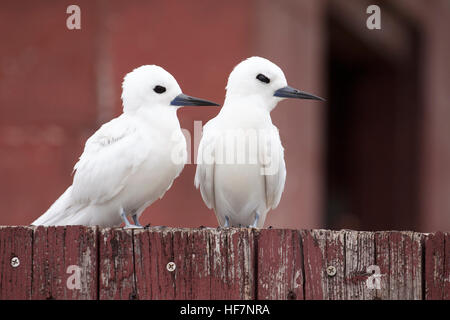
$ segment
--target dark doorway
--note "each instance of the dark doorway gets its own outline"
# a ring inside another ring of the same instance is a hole
[[[419,207],[419,174],[420,100],[418,65],[418,37],[412,28],[408,28],[409,48],[405,48],[406,58],[393,57],[388,47],[378,50],[359,34],[346,26],[330,11],[328,19],[329,46],[328,51],[328,98],[326,145],[326,197],[325,212],[327,228],[344,228],[365,230],[414,229],[416,225]]]

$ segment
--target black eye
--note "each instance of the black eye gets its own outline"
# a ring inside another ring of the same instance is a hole
[[[270,79],[266,77],[266,76],[262,74],[258,74],[256,77],[256,79],[260,80],[262,82],[266,83],[270,83]]]
[[[155,86],[153,90],[157,93],[160,94],[164,93],[166,90],[166,88],[162,86],[156,85],[158,86]]]

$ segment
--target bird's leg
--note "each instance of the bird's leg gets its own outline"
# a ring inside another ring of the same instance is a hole
[[[257,228],[257,224],[259,220],[259,213],[257,212],[255,212],[255,219],[251,227],[253,228]]]
[[[225,216],[225,222],[224,226],[225,228],[229,228],[230,226],[229,217],[227,216]]]
[[[124,223],[125,223],[124,229],[142,228],[142,226],[138,225],[134,225],[130,224],[130,223],[127,218],[125,211],[122,207],[121,209],[121,213],[120,214]],[[136,220],[134,220],[134,216],[133,215],[133,219],[136,224]]]
[[[125,228],[130,228],[132,226],[128,220],[126,216],[126,214],[123,208],[121,208],[121,211],[120,216],[121,216],[123,221],[125,224]]]
[[[136,226],[140,228],[144,228],[143,227],[139,222],[137,214],[133,214],[132,216],[133,222],[134,220],[135,226]]]

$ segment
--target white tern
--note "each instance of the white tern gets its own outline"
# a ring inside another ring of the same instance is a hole
[[[219,106],[216,103],[184,95],[174,77],[162,68],[155,65],[144,65],[125,75],[122,87],[123,113],[118,117],[101,126],[87,141],[83,153],[74,168],[73,183],[45,213],[31,225],[96,225],[109,227],[118,226],[124,221],[126,228],[142,227],[138,220],[143,211],[170,188],[174,179],[180,174],[186,162],[186,143],[176,113],[179,106]],[[134,226],[127,220],[130,215],[133,219]]]
[[[259,57],[251,57],[238,64],[230,74],[227,85],[225,102],[218,115],[207,123],[204,127],[198,151],[195,186],[200,189],[202,197],[207,207],[214,210],[220,226],[225,227],[246,227],[263,228],[268,211],[278,206],[285,185],[286,171],[284,156],[284,149],[281,143],[278,130],[272,123],[270,113],[276,106],[278,102],[286,98],[293,98],[323,100],[324,99],[288,86],[284,73],[278,66],[266,59]]]

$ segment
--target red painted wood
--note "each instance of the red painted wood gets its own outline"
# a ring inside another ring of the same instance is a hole
[[[345,254],[344,250],[345,246],[345,232],[339,231],[331,231],[327,230],[325,231],[319,231],[319,235],[321,233],[325,235],[324,243],[325,249],[324,247],[325,266],[326,268],[332,266],[336,268],[336,274],[333,276],[329,276],[326,271],[322,273],[323,277],[323,282],[326,295],[326,299],[335,300],[341,300],[346,298],[345,271]],[[324,241],[319,237],[318,237],[319,241]]]
[[[207,232],[200,230],[192,232],[185,229],[183,230],[172,232],[173,254],[173,261],[176,265],[175,271],[171,272],[173,276],[175,291],[175,299],[209,299],[211,291],[210,284],[210,271],[209,256],[210,248],[206,245],[209,241]]]
[[[134,299],[136,295],[134,273],[133,244],[133,230],[124,230],[120,228],[105,228],[100,231],[99,252],[99,299]]]
[[[376,292],[377,291],[367,286],[367,279],[374,274],[368,272],[368,268],[375,265],[375,240],[374,233],[372,232],[345,231],[345,277],[346,299],[357,300],[372,300],[376,298]]]
[[[256,241],[253,231],[249,229],[240,229],[233,228],[229,229],[211,229],[209,247],[210,245],[211,284],[211,299],[244,299],[246,300],[255,298],[255,245]]]
[[[95,227],[68,226],[64,227],[44,227],[40,226],[35,229],[33,237],[33,264],[32,299],[97,299],[97,233]],[[66,285],[69,281],[73,284],[77,284],[71,281],[76,267],[80,268],[79,288]]]
[[[444,274],[444,278],[443,276],[444,282],[444,292],[443,299],[448,300],[450,300],[450,233],[446,233],[445,238],[445,246],[444,251],[445,249]]]
[[[443,276],[444,282],[444,294],[443,298],[446,300],[450,300],[450,233],[446,233],[445,238],[445,248],[444,274],[444,278]]]
[[[422,299],[422,234],[410,232],[377,232],[373,238],[373,233],[363,233],[359,235],[354,231],[311,230],[313,231],[302,231],[303,251],[305,274],[305,299],[395,299]],[[381,268],[381,290],[369,289],[365,281],[368,279],[367,268],[372,262]],[[326,269],[331,266],[335,268],[335,275],[328,274]],[[355,261],[355,256],[361,255]]]
[[[398,300],[409,299],[422,299],[422,259],[423,247],[422,245],[423,235],[412,232],[377,232],[375,235],[376,251],[376,259],[375,264],[380,267],[381,275],[381,289],[377,293],[377,298],[384,299]]]
[[[303,285],[303,267],[300,232],[296,230],[267,229],[259,231],[258,242],[257,274],[258,284],[257,299],[271,299],[292,300],[296,299],[300,300],[304,300]]]
[[[249,299],[254,297],[253,274],[253,236],[251,231],[234,229],[218,231],[214,229],[169,229],[151,228],[147,230],[135,230],[134,246],[135,250],[137,293],[139,299]],[[175,263],[176,267],[174,271],[167,270],[167,264],[171,262]]]
[[[175,279],[176,273],[167,271],[167,264],[173,261],[173,233],[168,230],[159,232],[155,227],[148,230],[136,230],[134,237],[137,295],[139,299],[174,299],[176,295]]]
[[[450,300],[450,235],[440,232],[427,235],[425,242],[425,299],[430,300]]]
[[[157,227],[146,230],[101,229],[77,226],[62,227],[0,227],[0,299],[233,299],[449,299],[450,245],[448,234],[440,233],[426,235],[412,232],[370,232],[315,230],[304,231],[290,230],[215,229],[178,229]],[[367,288],[366,280],[371,276],[366,268],[374,264],[380,268],[381,289]],[[67,273],[68,266],[79,266],[81,271],[81,288],[68,288],[67,281],[72,274]],[[16,268],[11,267],[11,259],[14,255],[20,259],[20,265]],[[166,268],[171,261],[177,267],[171,271]],[[327,271],[327,267],[334,267],[333,274]]]
[[[32,255],[32,229],[27,227],[0,227],[0,300],[19,299],[29,299],[31,295]],[[14,257],[19,258],[20,263],[18,267],[12,267],[11,260]]]
[[[326,299],[337,300],[342,299],[346,296],[345,287],[345,272],[344,239],[345,233],[342,231],[316,230],[309,231],[302,233],[304,253],[305,273],[305,299]],[[335,267],[335,274],[330,277],[327,273],[327,267]]]
[[[322,285],[322,281],[325,264],[323,257],[323,252],[313,232],[308,230],[301,231],[303,251],[304,270],[305,274],[304,281],[304,296],[306,300],[319,300],[324,299],[324,291]]]

